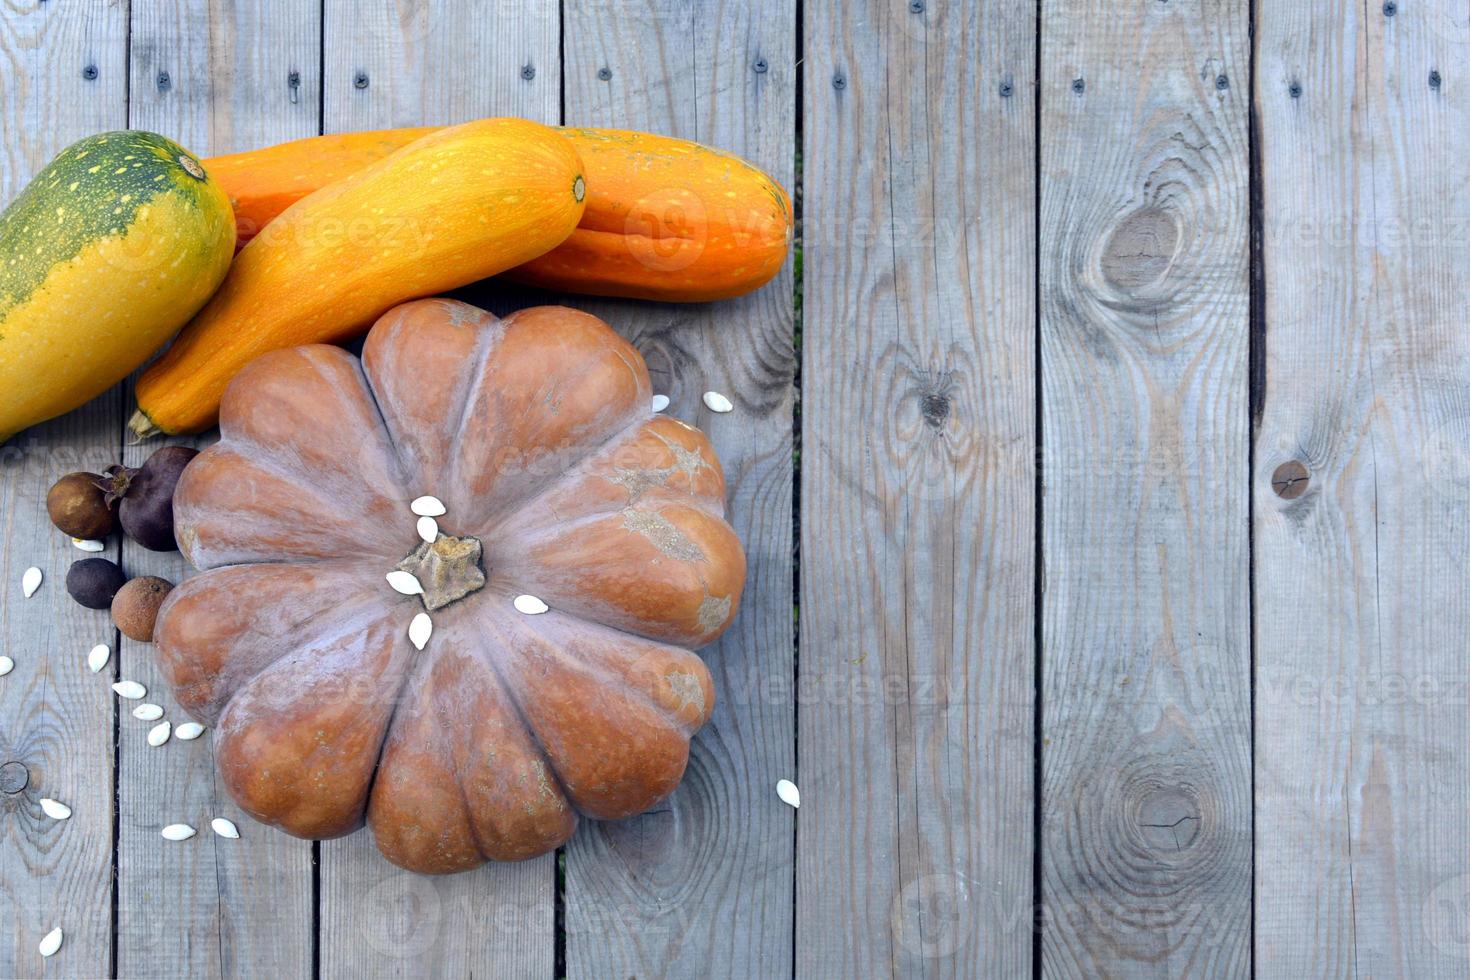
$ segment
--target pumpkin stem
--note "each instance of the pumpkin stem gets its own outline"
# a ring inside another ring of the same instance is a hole
[[[423,589],[423,602],[428,610],[435,611],[483,588],[487,580],[481,567],[482,545],[475,537],[458,537],[440,534],[433,543],[423,542],[396,566],[398,570],[409,572],[417,578]]]

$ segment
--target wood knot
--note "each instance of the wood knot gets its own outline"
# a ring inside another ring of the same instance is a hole
[[[1102,275],[1112,287],[1123,293],[1131,293],[1152,285],[1163,279],[1174,258],[1179,240],[1179,228],[1173,215],[1160,207],[1150,206],[1131,212],[1114,228],[1104,247],[1101,262]]]
[[[951,401],[948,395],[941,392],[932,391],[923,393],[920,404],[921,412],[926,424],[935,429],[942,429],[951,409]]]
[[[1136,815],[1137,825],[1145,841],[1158,850],[1175,852],[1187,850],[1198,838],[1200,830],[1199,808],[1191,795],[1182,788],[1156,785],[1150,787],[1138,801]]]
[[[11,761],[0,765],[0,792],[10,795],[18,794],[25,789],[29,782],[29,773],[27,767],[19,761]]]
[[[1309,472],[1304,464],[1296,460],[1292,460],[1278,466],[1272,475],[1271,481],[1273,490],[1281,499],[1292,500],[1301,497],[1307,490],[1310,480]]]

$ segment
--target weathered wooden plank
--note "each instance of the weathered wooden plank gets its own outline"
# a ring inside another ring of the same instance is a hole
[[[550,0],[372,0],[368,2],[325,0],[325,124],[327,132],[457,123],[492,115],[518,116],[554,124],[558,121],[560,95],[559,4]]]
[[[115,643],[108,615],[80,608],[65,594],[65,572],[81,554],[46,519],[45,497],[51,483],[66,472],[102,467],[116,455],[122,414],[120,393],[112,390],[81,410],[21,433],[0,448],[0,652],[14,660],[14,671],[0,680],[0,910],[0,976],[103,976],[111,973],[113,814],[114,774],[112,668],[95,677],[86,670],[86,653],[96,643]],[[56,153],[79,137],[126,126],[126,7],[93,3],[77,8],[28,3],[0,7],[0,48],[7,68],[0,76],[0,126],[7,136],[0,157],[0,197],[7,204]],[[53,960],[43,961],[36,946],[57,925],[65,931],[65,945]],[[44,569],[46,581],[30,600],[22,598],[20,576],[31,565]],[[48,796],[73,807],[72,819],[60,823],[44,816],[37,801]]]
[[[1470,539],[1470,341],[1464,326],[1470,288],[1464,274],[1470,217],[1465,161],[1470,142],[1464,123],[1470,91],[1463,73],[1470,34],[1462,4],[1441,0],[1388,7],[1340,2],[1301,5],[1272,1],[1258,7],[1258,104],[1260,108],[1266,319],[1265,395],[1254,466],[1257,639],[1257,963],[1263,976],[1461,976],[1470,954],[1470,847],[1460,815],[1470,790],[1470,724],[1466,715],[1465,641],[1470,632],[1470,574],[1463,561]]]
[[[1047,976],[1244,976],[1250,971],[1251,827],[1248,479],[1248,81],[1251,70],[1246,0],[1210,0],[1187,4],[1044,3],[1042,8],[1041,221],[1040,261],[1043,463],[1042,839],[1043,971]]]
[[[1035,11],[1028,2],[901,4],[896,2],[808,3],[805,24],[806,174],[801,554],[801,698],[796,967],[798,976],[1025,976],[1031,969],[1034,563],[1034,115]]]
[[[586,821],[566,850],[566,967],[568,976],[778,976],[791,969],[792,812],[775,799],[774,781],[793,775],[794,739],[792,584],[792,428],[794,384],[792,273],[790,263],[775,280],[747,298],[714,304],[679,306],[559,298],[604,318],[637,345],[648,361],[656,389],[672,399],[668,413],[702,428],[714,442],[728,481],[729,518],[745,546],[750,568],[739,615],[724,639],[702,652],[712,672],[719,702],[712,719],[694,739],[684,782],[661,809],[630,821],[600,824]],[[568,124],[640,129],[692,139],[746,156],[792,190],[795,153],[795,4],[790,0],[618,5],[575,0],[565,5],[566,111]],[[705,390],[721,390],[736,404],[735,412],[715,416],[700,401]],[[678,214],[657,214],[656,221],[677,221]]]
[[[554,124],[558,119],[560,97],[559,16],[556,0],[433,0],[356,2],[328,0],[325,4],[324,131],[460,122],[491,115],[518,115]],[[435,976],[542,977],[554,971],[555,869],[552,856],[512,865],[489,866],[470,873],[432,879],[407,874],[384,861],[366,832],[321,845],[321,973],[323,977]],[[531,79],[521,77],[526,65],[535,70]]]
[[[125,702],[119,716],[119,795],[117,959],[120,976],[302,976],[312,971],[312,846],[249,820],[215,779],[211,736],[152,749],[144,739],[152,725],[131,717],[132,703]],[[317,134],[321,10],[316,0],[293,0],[264,7],[197,0],[136,0],[132,5],[130,126],[166,134],[200,156],[237,151]],[[143,683],[174,725],[189,719],[171,700],[155,668],[152,647],[119,636],[120,674]],[[178,583],[191,571],[178,553],[153,553],[125,539],[121,559],[128,575],[158,575]],[[179,821],[197,828],[198,837],[182,844],[163,841],[159,829]],[[239,841],[220,840],[208,828],[215,815],[230,818],[242,831]],[[139,467],[163,442],[125,446],[124,461]],[[217,438],[212,434],[172,442],[203,447]]]

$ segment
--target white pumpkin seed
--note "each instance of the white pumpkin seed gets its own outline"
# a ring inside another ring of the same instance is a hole
[[[99,553],[105,551],[106,547],[104,541],[82,539],[73,537],[71,540],[74,547],[85,552]]]
[[[425,542],[432,543],[436,540],[439,535],[439,531],[437,522],[433,517],[425,516],[418,519],[417,526],[417,531],[420,536]]]
[[[410,625],[408,633],[410,639],[417,650],[423,650],[432,633],[432,622],[430,616],[426,613],[420,613],[415,616]]]
[[[727,397],[720,393],[715,391],[707,391],[702,396],[705,405],[712,411],[718,413],[727,413],[733,411],[733,405]]]
[[[416,515],[423,517],[435,517],[444,515],[446,511],[445,505],[436,497],[429,495],[417,497],[410,505],[411,511]]]
[[[186,824],[171,824],[162,829],[161,833],[164,838],[173,841],[181,841],[186,840],[194,836],[196,832],[194,828]]]
[[[776,783],[776,791],[779,798],[793,808],[799,808],[800,802],[800,796],[799,791],[795,784],[788,780],[782,779]]]
[[[106,665],[110,658],[110,648],[104,644],[100,644],[93,647],[88,655],[88,666],[91,673],[99,673]]]
[[[520,612],[527,615],[539,615],[547,612],[549,608],[545,602],[536,596],[525,594],[517,596],[513,601],[514,607]]]
[[[161,746],[167,742],[171,733],[172,727],[170,721],[163,721],[150,730],[147,736],[147,741],[150,746],[155,747]]]
[[[0,656],[0,676],[8,675],[14,668],[14,660],[8,656]]]
[[[131,700],[141,700],[147,693],[145,686],[133,681],[121,681],[113,684],[112,688],[119,697]]]
[[[72,814],[71,808],[55,800],[47,798],[43,798],[38,801],[44,813],[49,817],[56,820],[67,820]]]
[[[132,712],[133,716],[138,719],[144,721],[155,721],[163,717],[164,710],[161,706],[151,703],[145,703],[134,708]]]
[[[178,740],[190,741],[196,739],[202,734],[205,729],[204,725],[194,722],[186,722],[178,726],[174,731],[174,735]]]
[[[240,835],[237,826],[229,820],[224,818],[214,818],[211,822],[211,827],[216,834],[221,837],[231,839],[239,839]]]
[[[22,577],[22,588],[24,597],[29,598],[33,596],[41,584],[43,577],[42,570],[33,566],[25,570]]]
[[[55,927],[39,942],[38,951],[42,957],[48,958],[56,953],[60,949],[63,939],[63,930],[59,927]]]
[[[398,570],[387,572],[386,578],[391,587],[401,594],[410,596],[423,594],[423,588],[416,576],[409,572]]]
[[[668,396],[661,394],[657,394],[652,397],[651,404],[652,413],[659,413],[668,408],[670,401]]]

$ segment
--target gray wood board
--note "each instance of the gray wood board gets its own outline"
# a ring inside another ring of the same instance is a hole
[[[1470,292],[1465,276],[1470,206],[1466,185],[1465,60],[1470,34],[1462,4],[1434,0],[1398,4],[1392,17],[1378,4],[1268,2],[1257,13],[1266,316],[1264,402],[1252,482],[1255,504],[1257,648],[1257,964],[1262,976],[1463,976],[1470,967],[1470,846],[1462,819],[1470,785],[1470,727],[1466,714],[1470,520],[1470,343],[1464,327]],[[1300,463],[1308,480],[1272,486],[1279,467]]]
[[[369,3],[329,0],[324,4],[324,127],[326,132],[462,122],[493,115],[519,115],[553,124],[558,121],[560,91],[559,16],[555,0],[483,0],[406,4],[385,0]],[[556,873],[552,856],[440,878],[423,878],[398,869],[382,858],[367,831],[320,845],[320,961],[322,977],[444,976],[543,977],[553,973]]]
[[[801,537],[801,686],[796,928],[798,976],[1025,976],[1031,971],[1035,392],[1034,6],[1022,2],[915,5],[866,0],[805,7],[805,213]]]
[[[1049,976],[1245,976],[1250,972],[1251,814],[1248,481],[1248,93],[1251,68],[1246,0],[1205,0],[1199,3],[1048,2],[1042,5],[1040,284],[1043,460],[1042,749],[1042,974]]]
[[[72,561],[83,556],[48,520],[44,499],[52,482],[69,471],[97,469],[117,457],[122,411],[121,393],[113,389],[80,410],[23,432],[0,447],[0,653],[14,659],[14,671],[0,679],[0,909],[0,976],[105,976],[112,972],[112,874],[114,825],[113,662],[100,676],[88,673],[86,654],[97,643],[116,645],[109,615],[78,607],[65,592],[65,574]],[[61,150],[80,137],[127,126],[127,10],[123,5],[91,5],[79,10],[44,4],[7,8],[0,18],[0,46],[8,68],[0,77],[0,117],[7,140],[0,161],[0,194],[7,203]],[[65,962],[43,961],[37,945],[54,926],[64,930]],[[42,568],[46,578],[32,599],[22,598],[21,576],[30,565]],[[39,799],[52,798],[72,807],[72,818],[57,822],[42,814]]]
[[[656,391],[670,396],[669,414],[703,429],[712,440],[728,481],[729,518],[744,546],[750,566],[739,614],[724,638],[701,652],[713,675],[718,700],[714,716],[693,741],[684,782],[659,810],[618,824],[585,822],[566,850],[566,967],[568,976],[776,976],[791,970],[793,812],[775,797],[774,783],[794,775],[792,569],[793,267],[789,261],[775,279],[748,297],[712,304],[680,305],[601,301],[577,295],[557,299],[602,317],[636,344],[647,360]],[[573,0],[565,5],[566,123],[638,129],[695,140],[744,156],[794,192],[796,59],[794,2],[733,0],[709,3],[657,2],[636,8]],[[712,414],[700,400],[706,390],[720,391],[736,405],[730,414]]]
[[[133,718],[134,702],[120,702],[119,729],[117,965],[119,976],[301,976],[312,970],[313,924],[311,845],[254,822],[238,809],[215,777],[211,732],[193,742],[175,740],[150,748],[145,737],[154,724]],[[248,5],[225,6],[205,0],[135,0],[131,8],[129,126],[162,133],[201,156],[240,151],[318,133],[320,10],[316,0],[291,0],[266,10]],[[174,727],[189,719],[172,700],[155,667],[152,645],[117,637],[120,675],[146,685],[148,701],[161,705]],[[157,553],[123,538],[121,561],[128,576],[157,575],[177,584],[193,572],[177,552]],[[217,438],[213,431],[200,437],[152,441],[124,446],[123,462],[136,468],[165,443],[204,447]],[[162,826],[187,823],[199,832],[188,842],[170,843],[160,836]],[[210,829],[210,821],[220,815],[240,827],[241,840],[221,840]],[[130,384],[124,421],[133,408]]]

